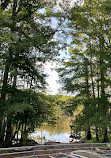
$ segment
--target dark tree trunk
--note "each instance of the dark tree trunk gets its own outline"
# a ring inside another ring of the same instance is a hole
[[[89,127],[86,137],[87,140],[91,140],[92,139],[90,127]]]
[[[4,113],[4,109],[6,96],[6,90],[8,79],[9,65],[8,61],[5,67],[5,71],[4,74],[3,83],[1,95],[1,103],[0,101],[1,105],[1,109],[0,107],[1,110],[2,115]],[[2,124],[3,120],[1,117],[0,122],[0,141],[3,146],[4,136],[3,130],[4,132],[5,130],[3,128],[3,122]]]
[[[3,101],[4,100],[5,102],[6,98],[6,92],[3,90],[6,88],[8,81],[8,76],[10,65],[12,61],[12,48],[10,45],[9,50],[9,58],[7,59],[5,71],[4,76],[2,91],[1,97]],[[7,116],[7,127],[5,139],[4,145],[7,147],[12,145],[12,130],[11,117],[9,116]],[[16,11],[17,4],[17,0],[13,0],[12,15],[12,19],[13,21],[11,31],[14,32],[15,23]],[[16,77],[15,76],[14,81],[16,81]],[[17,84],[15,83],[14,83],[15,85]]]
[[[93,99],[95,99],[95,90],[93,77],[94,76],[93,71],[92,58],[92,54],[91,56],[90,67],[91,75],[91,79],[92,89],[93,95]]]
[[[12,117],[8,116],[7,121],[7,128],[5,142],[5,147],[7,147],[12,146],[13,132],[10,131],[14,131],[12,129],[11,118]],[[13,86],[15,86],[16,88],[17,75],[16,71],[15,73],[13,82]],[[9,138],[10,138],[10,139],[9,140]]]
[[[22,125],[21,136],[20,142],[21,144],[24,140],[24,132],[23,127],[23,123],[22,121]]]
[[[85,75],[86,89],[86,96],[87,98],[86,109],[90,107],[90,97],[89,84],[89,74],[88,65],[88,61],[89,60],[85,59]],[[87,123],[89,127],[87,132],[86,139],[90,140],[91,138],[92,140],[91,134],[89,122],[90,115],[88,112],[87,117]]]
[[[12,146],[12,129],[11,118],[9,116],[7,119],[7,126],[6,135],[5,139],[4,144],[5,147],[9,147]]]
[[[96,141],[99,142],[98,130],[98,128],[97,126],[95,130],[96,134]]]
[[[12,54],[11,47],[9,47],[9,56],[6,62],[5,70],[4,74],[3,83],[1,95],[1,101],[3,109],[3,114],[4,112],[4,110],[6,98],[6,92],[7,94],[6,90],[7,91],[8,80],[8,76],[11,62],[12,58]],[[1,125],[0,130],[0,140],[1,144],[4,144],[4,134],[2,131],[5,131]],[[10,117],[8,121],[7,119],[8,123],[7,121],[8,124],[9,121],[9,125],[7,124],[7,129],[9,132],[9,129],[8,129],[10,125]],[[9,137],[10,132],[9,133],[7,137],[7,131],[6,133],[6,137],[5,138],[9,138],[8,137],[10,138],[11,134]],[[2,118],[0,121],[2,124]],[[11,127],[10,129],[11,132]],[[5,143],[6,145],[6,140]]]
[[[0,147],[4,146],[3,145],[4,137],[3,127],[2,120],[0,120]]]
[[[103,141],[101,142],[105,142],[103,143],[110,141],[108,139],[108,135],[107,128],[105,128]]]
[[[10,62],[9,64],[7,60],[7,63],[5,69],[4,75],[3,82],[2,90],[1,97],[2,102],[5,102],[6,94],[6,87],[8,82],[8,78],[9,68]]]

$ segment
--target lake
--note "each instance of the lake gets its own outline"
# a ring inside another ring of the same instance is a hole
[[[58,142],[65,143],[69,143],[70,129],[70,122],[68,120],[64,122],[63,120],[58,123],[59,124],[54,125],[50,125],[46,124],[41,126],[40,128],[36,128],[35,131],[36,132],[31,133],[29,136],[29,138],[31,138],[35,140],[35,141],[39,143],[52,142]]]
[[[38,130],[31,134],[30,137],[31,138],[35,140],[35,141],[39,143],[52,142],[58,142],[65,143],[69,143],[69,139],[70,133],[58,133],[54,134],[56,133],[50,134],[50,132],[44,129],[42,132],[42,133]]]

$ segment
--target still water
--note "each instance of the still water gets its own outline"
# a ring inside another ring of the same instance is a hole
[[[38,131],[36,131],[30,135],[31,138],[35,140],[35,141],[39,143],[52,142],[59,142],[63,143],[61,142],[65,143],[69,143],[69,139],[70,133],[58,133],[54,134],[56,133],[50,134],[51,133],[46,130],[43,130],[41,134],[41,132],[37,130]]]
[[[31,133],[29,137],[33,139],[38,143],[53,142],[69,143],[70,129],[70,124],[67,120],[67,122],[60,122],[60,123],[55,125],[55,126],[44,125],[39,128],[35,129],[35,132]]]

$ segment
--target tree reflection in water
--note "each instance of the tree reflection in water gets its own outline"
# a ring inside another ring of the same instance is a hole
[[[37,142],[39,143],[52,142],[58,142],[69,143],[70,129],[70,120],[68,119],[64,120],[59,120],[59,121],[57,124],[53,125],[43,124],[40,128],[36,128],[35,131],[36,132],[31,133],[29,137],[33,139]]]

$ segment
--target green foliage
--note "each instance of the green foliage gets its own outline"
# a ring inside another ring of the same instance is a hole
[[[83,110],[77,117],[74,123],[77,122],[79,130],[83,130],[88,131],[92,127],[98,127],[102,128],[103,134],[106,141],[108,140],[105,131],[106,129],[110,128],[110,110],[111,106],[110,97],[110,70],[111,68],[108,63],[110,62],[110,52],[111,54],[110,47],[111,44],[110,39],[110,18],[108,14],[110,5],[108,0],[104,1],[94,0],[91,1],[85,0],[83,5],[80,6],[78,5],[72,8],[69,13],[68,20],[67,24],[70,30],[69,34],[72,39],[71,46],[69,50],[70,54],[70,57],[68,61],[64,61],[63,67],[58,70],[60,77],[64,84],[63,89],[70,93],[75,94],[75,100],[74,104],[77,106],[83,105]],[[75,110],[74,106],[71,107],[72,101],[70,104],[70,108],[66,109],[71,113]],[[79,96],[79,102],[77,101]]]
[[[19,127],[24,124],[25,126],[26,124],[28,133],[33,131],[35,127],[39,126],[45,119],[45,121],[48,119],[48,115],[51,113],[49,112],[50,108],[48,104],[47,105],[46,97],[42,94],[37,93],[32,91],[33,90],[18,90],[16,89],[12,95],[9,96],[11,97],[7,100],[6,105],[6,116],[9,116],[9,114],[11,118],[12,124]],[[26,130],[25,128],[24,130]]]
[[[31,140],[27,138],[22,142],[22,144],[20,145],[25,146],[33,146],[37,143],[33,140]]]
[[[21,141],[23,141],[24,134],[27,139],[27,133],[33,131],[36,126],[40,125],[43,121],[48,119],[48,117],[52,112],[50,105],[46,96],[42,94],[35,92],[41,92],[45,90],[46,84],[46,74],[44,71],[44,67],[43,65],[46,61],[54,59],[58,52],[58,41],[54,40],[54,36],[58,29],[58,28],[52,26],[53,17],[58,17],[51,8],[53,8],[54,2],[51,2],[42,0],[33,0],[25,1],[27,0],[13,1],[3,1],[1,0],[0,5],[0,76],[0,111],[2,112],[0,115],[0,146],[11,146],[13,137],[21,130]],[[58,26],[61,22],[60,16],[58,19]],[[32,90],[28,89],[34,89]]]

